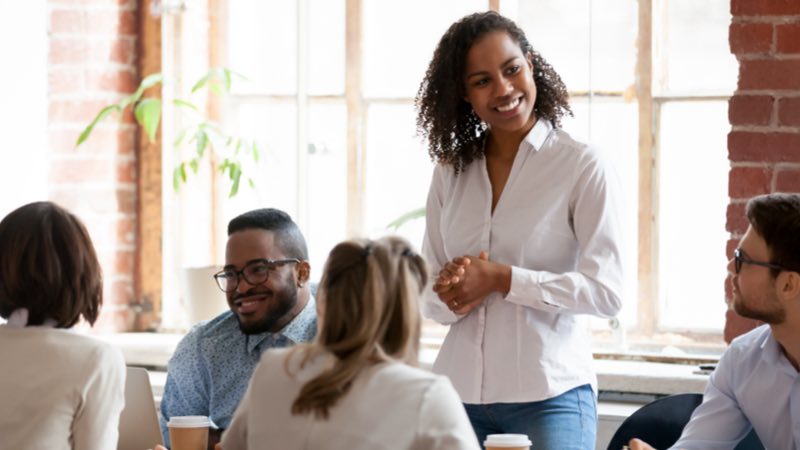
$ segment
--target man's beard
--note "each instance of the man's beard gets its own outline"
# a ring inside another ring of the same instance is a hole
[[[240,319],[238,314],[234,314],[239,324],[241,332],[247,335],[258,334],[271,331],[279,321],[287,315],[297,305],[298,299],[297,291],[291,281],[284,282],[285,288],[279,291],[274,291],[271,301],[271,308],[261,320],[244,324]]]
[[[743,317],[757,320],[772,325],[778,325],[784,322],[786,318],[786,311],[780,304],[777,299],[773,297],[772,301],[761,309],[754,309],[747,305],[742,296],[741,292],[733,294],[739,297],[734,299],[733,306],[736,313]]]

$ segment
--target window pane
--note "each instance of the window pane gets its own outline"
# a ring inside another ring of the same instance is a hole
[[[4,44],[0,46],[0,57],[4,61],[16,61],[25,61],[26,70],[24,77],[14,70],[3,70],[0,74],[0,85],[12,87],[5,90],[0,111],[0,128],[3,132],[5,150],[0,157],[0,186],[4,194],[0,198],[0,218],[20,206],[32,201],[43,200],[48,196],[48,168],[51,158],[48,148],[48,130],[52,136],[67,133],[63,131],[57,132],[52,124],[48,129],[48,100],[61,100],[70,96],[51,92],[48,99],[48,69],[53,76],[64,70],[63,66],[48,66],[47,54],[49,42],[47,36],[47,19],[48,7],[44,1],[18,3],[4,1],[0,7],[0,37]],[[67,157],[83,158],[88,152],[84,149],[80,149]],[[55,146],[51,150],[67,155],[67,148]],[[98,128],[110,127],[114,122],[109,120]],[[95,145],[90,138],[86,145]],[[97,128],[95,134],[104,132]],[[24,45],[14,45],[15,41]]]
[[[665,3],[666,10],[663,59],[659,62],[666,67],[661,73],[666,72],[665,88],[669,91],[702,91],[706,90],[731,92],[735,89],[738,72],[738,65],[734,56],[729,52],[728,33],[731,16],[729,12],[730,4],[729,0],[671,0]]]
[[[620,99],[609,98],[593,99],[590,103],[586,97],[574,99],[571,104],[575,117],[564,120],[564,129],[578,140],[594,144],[610,161],[621,186],[621,206],[625,216],[621,218],[623,225],[623,267],[626,278],[622,295],[623,307],[618,319],[626,326],[634,325],[636,320],[638,297],[638,197],[639,190],[638,169],[638,103],[627,103]],[[593,320],[595,328],[607,328],[608,321],[601,319]]]
[[[347,198],[346,105],[342,102],[331,103],[311,104],[309,110],[309,142],[306,179],[308,192],[306,220],[304,231],[309,248],[312,267],[312,279],[320,279],[324,262],[333,246],[345,238]]]
[[[309,0],[308,26],[309,38],[308,73],[309,91],[310,95],[335,95],[344,93],[345,59],[345,0]]]
[[[730,128],[727,116],[727,101],[668,103],[662,107],[658,156],[660,169],[658,224],[659,228],[659,275],[660,325],[668,328],[722,330],[726,307],[723,288],[726,272],[725,248],[728,236],[725,230],[726,210],[728,202],[728,181],[727,134]]]
[[[566,2],[538,2],[520,1],[518,7],[518,23],[523,29],[532,45],[555,68],[571,91],[607,90],[622,91],[634,83],[637,25],[637,2],[629,0],[605,0],[599,3],[588,0],[577,0]]]
[[[234,83],[233,87],[236,92],[255,92],[269,94],[292,94],[296,92],[297,38],[297,14],[295,2],[275,0],[238,0],[228,9],[228,56],[230,68],[246,76],[250,82]]]
[[[366,183],[365,191],[366,217],[365,229],[371,236],[388,234],[387,225],[405,213],[425,206],[433,165],[421,140],[415,136],[414,105],[376,104],[368,108]],[[396,231],[409,239],[416,248],[420,250],[425,224],[422,218],[410,221]]]
[[[410,98],[415,96],[436,45],[443,34],[452,23],[468,13],[488,9],[488,0],[449,0],[445,1],[411,0],[400,2],[387,2],[383,0],[363,0],[364,93],[368,97],[403,97]]]
[[[245,166],[245,175],[251,175],[255,183],[255,189],[251,189],[243,178],[239,192],[236,196],[221,202],[226,218],[224,224],[238,214],[258,207],[272,207],[281,209],[297,218],[297,202],[296,107],[294,102],[282,102],[276,101],[268,104],[243,104],[234,109],[236,123],[238,127],[236,131],[240,136],[257,139],[261,155],[259,163]],[[220,183],[220,189],[227,193],[228,183]]]

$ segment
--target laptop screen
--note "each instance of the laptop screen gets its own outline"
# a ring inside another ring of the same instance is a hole
[[[128,367],[126,376],[125,399],[125,405],[120,417],[118,450],[142,450],[152,448],[157,444],[163,445],[163,441],[148,372],[144,368]]]

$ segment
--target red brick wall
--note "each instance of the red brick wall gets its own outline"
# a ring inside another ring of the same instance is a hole
[[[800,192],[800,0],[731,0],[732,23],[730,27],[730,48],[740,63],[738,89],[729,104],[729,117],[732,129],[728,137],[728,146],[731,169],[729,177],[729,193],[731,200],[728,210],[727,228],[731,235],[727,250],[730,257],[748,223],[744,215],[744,205],[751,196],[773,192]],[[756,326],[756,322],[742,318],[728,310],[725,331],[726,341]],[[726,287],[726,298],[731,301],[730,279]]]
[[[112,118],[97,128],[86,144],[75,150],[74,143],[80,131],[104,105],[134,91],[137,81],[136,59],[137,51],[137,2],[133,0],[48,0],[49,32],[48,82],[49,116],[48,128],[50,157],[49,198],[79,215],[88,227],[103,267],[105,286],[105,301],[102,315],[95,328],[99,330],[124,330],[129,328],[131,319],[127,305],[134,297],[134,262],[136,239],[136,130],[130,115],[121,121]]]

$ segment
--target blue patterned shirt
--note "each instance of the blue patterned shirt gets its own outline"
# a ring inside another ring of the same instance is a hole
[[[161,404],[161,427],[165,442],[169,447],[169,437],[166,425],[170,417],[190,415],[208,416],[217,426],[224,429],[229,426],[236,408],[246,391],[251,375],[257,364],[263,351],[270,348],[281,348],[312,340],[316,333],[317,322],[315,302],[312,296],[302,311],[281,332],[247,335],[241,332],[237,319],[232,311],[227,311],[209,321],[198,324],[181,340],[168,364],[168,373]]]

